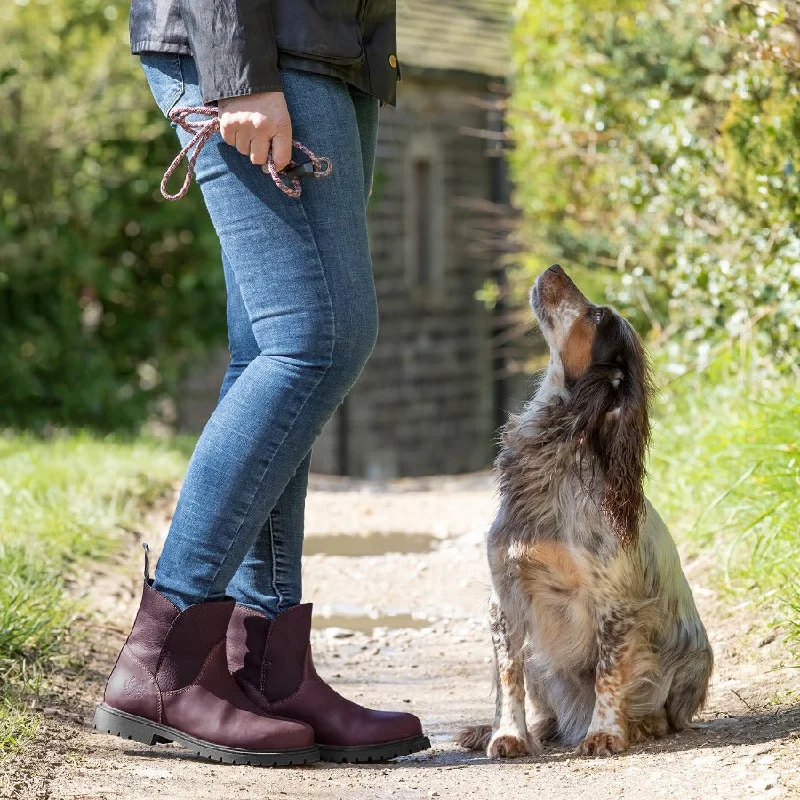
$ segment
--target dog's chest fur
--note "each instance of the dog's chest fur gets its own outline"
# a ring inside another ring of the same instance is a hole
[[[489,544],[490,562],[494,581],[505,583],[528,609],[519,608],[528,619],[528,656],[541,669],[593,672],[597,661],[596,621],[608,604],[611,596],[620,590],[630,597],[635,571],[631,569],[630,556],[622,552],[615,536],[601,512],[602,481],[592,480],[595,467],[589,459],[577,462],[573,450],[557,442],[549,442],[523,426],[509,427],[498,463],[502,498],[500,512],[491,532]]]

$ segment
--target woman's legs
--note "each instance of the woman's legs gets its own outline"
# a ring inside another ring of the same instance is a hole
[[[302,574],[301,563],[304,532],[304,515],[311,455],[310,451],[303,460],[269,515],[267,521],[229,584],[227,593],[239,603],[272,617],[300,603],[302,595]],[[259,354],[232,271],[226,263],[225,271],[228,288],[228,321],[231,361],[222,386],[221,398],[249,361]],[[364,203],[368,202],[371,187],[377,139],[379,104],[375,99],[357,89],[349,88],[355,111],[360,143],[359,147],[364,178]]]
[[[270,513],[264,526],[228,586],[227,593],[239,603],[273,616],[299,603],[302,595],[301,568],[305,504],[310,458],[310,451],[300,465]],[[227,290],[227,313],[230,359],[220,392],[220,402],[244,370],[260,353],[231,265],[223,251],[222,260]]]
[[[155,588],[182,606],[225,595],[226,588],[267,522],[267,518],[309,452],[315,438],[359,374],[373,346],[378,324],[363,202],[364,176],[355,106],[346,86],[336,79],[285,70],[282,79],[296,138],[334,162],[331,178],[305,182],[299,201],[282,194],[261,170],[215,135],[196,163],[198,180],[248,317],[258,354],[229,382],[195,449],[165,547],[157,568]],[[193,59],[181,57],[183,92],[178,101],[183,105],[201,104]],[[306,487],[300,483],[290,505],[298,508]]]

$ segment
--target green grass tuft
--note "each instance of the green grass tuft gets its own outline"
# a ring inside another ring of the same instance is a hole
[[[64,590],[64,579],[84,562],[104,559],[119,547],[119,527],[136,527],[144,509],[179,479],[187,463],[181,442],[141,439],[127,440],[116,437],[99,438],[87,434],[61,435],[44,441],[29,435],[8,433],[0,436],[0,643],[0,755],[14,749],[34,734],[37,715],[27,710],[40,685],[41,677],[56,654],[76,608],[75,602]]]
[[[702,374],[686,375],[665,388],[657,405],[650,469],[649,495],[671,526],[677,538],[696,550],[711,548],[716,553],[720,583],[732,591],[744,593],[756,604],[773,607],[778,620],[785,623],[790,636],[800,645],[800,596],[797,589],[800,554],[800,401],[793,378],[738,371],[724,360]]]

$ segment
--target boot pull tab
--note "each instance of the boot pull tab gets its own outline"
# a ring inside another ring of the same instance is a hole
[[[144,576],[145,580],[149,583],[151,579],[149,565],[150,567],[149,550],[149,545],[146,543],[142,543],[142,547],[144,551]]]

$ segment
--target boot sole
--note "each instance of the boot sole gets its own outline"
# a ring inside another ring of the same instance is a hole
[[[359,763],[380,762],[422,751],[430,748],[430,740],[425,736],[418,736],[378,745],[347,747],[334,747],[319,745],[320,760],[325,762],[346,763]]]
[[[302,765],[319,761],[319,751],[316,746],[311,748],[270,752],[266,751],[253,751],[217,745],[191,736],[175,729],[110,707],[103,703],[96,708],[93,726],[95,730],[149,745],[162,744],[174,742],[186,748],[197,756],[223,763],[258,766],[279,766]]]

